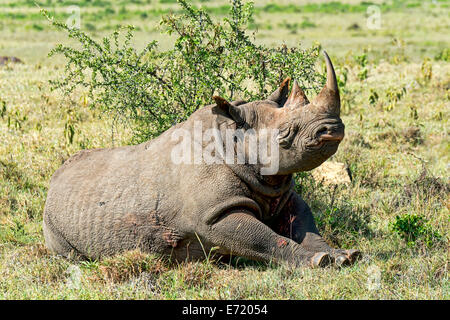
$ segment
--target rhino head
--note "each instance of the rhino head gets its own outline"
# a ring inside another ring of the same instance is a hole
[[[288,97],[290,78],[286,78],[277,90],[270,95],[266,100],[250,102],[238,105],[234,103],[230,103],[219,97],[214,97],[217,106],[236,122],[237,127],[251,128],[256,131],[263,129],[275,129],[278,133],[275,138],[279,146],[277,175],[285,175],[297,172],[312,170],[320,165],[337,151],[338,147],[344,136],[344,125],[340,118],[340,99],[335,72],[332,64],[326,52],[324,51],[327,70],[327,81],[320,93],[310,102],[295,80],[293,87]]]

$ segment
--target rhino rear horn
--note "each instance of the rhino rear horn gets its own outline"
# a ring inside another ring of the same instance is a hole
[[[331,61],[326,51],[323,51],[326,63],[327,73],[327,80],[325,85],[321,91],[316,97],[313,101],[313,103],[320,111],[337,115],[341,114],[340,113],[340,98],[335,71]]]
[[[276,102],[281,108],[285,103],[287,101],[289,88],[291,78],[287,76],[280,85],[267,99],[268,100]]]
[[[296,108],[304,106],[310,103],[309,102],[309,101],[305,94],[298,84],[298,83],[295,79],[291,93],[285,104],[285,107],[294,108]]]

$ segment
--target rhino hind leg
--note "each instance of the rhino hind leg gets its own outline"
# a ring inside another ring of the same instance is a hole
[[[323,267],[329,265],[332,261],[330,254],[327,252],[313,252],[309,251],[291,239],[281,236],[257,219],[249,212],[243,210],[225,214],[221,219],[208,228],[202,235],[207,241],[219,247],[221,254],[230,254],[245,257],[254,260],[279,263],[284,262],[291,265],[298,266]]]
[[[275,223],[274,229],[278,231],[281,234],[292,239],[301,245],[306,250],[313,252],[328,252],[335,264],[339,266],[349,266],[361,258],[361,251],[354,249],[349,250],[341,249],[336,249],[329,246],[325,240],[321,236],[315,224],[310,208],[298,194],[294,193],[285,206],[279,218]]]
[[[46,247],[52,252],[63,256],[70,259],[83,259],[86,257],[79,253],[77,249],[72,246],[61,234],[53,225],[47,215],[44,214],[43,225],[43,230],[45,242]]]

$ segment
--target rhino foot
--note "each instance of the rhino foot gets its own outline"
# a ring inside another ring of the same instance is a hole
[[[332,252],[332,256],[334,259],[335,264],[340,267],[350,266],[360,259],[362,255],[360,251],[356,249],[345,250],[341,249],[334,249]]]
[[[338,255],[340,256],[335,257],[335,264],[339,267],[343,267],[352,265],[350,259],[346,256],[342,255]]]
[[[350,260],[353,264],[354,263],[362,258],[362,252],[356,249],[349,249],[351,250],[346,250],[347,254],[347,256]]]
[[[332,256],[329,253],[325,252],[317,252],[311,259],[312,268],[313,267],[325,267],[329,265],[333,262]]]

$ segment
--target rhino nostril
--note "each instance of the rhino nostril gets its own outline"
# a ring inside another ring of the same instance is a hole
[[[311,144],[317,147],[317,146],[321,146],[326,142],[335,142],[339,143],[344,138],[344,134],[343,127],[342,129],[338,122],[337,124],[333,123],[334,124],[324,124],[316,131],[315,138],[315,142]]]
[[[326,133],[328,130],[328,128],[326,127],[322,127],[321,129],[317,131],[317,135],[319,135],[319,136]]]
[[[331,126],[326,126],[322,128],[317,132],[317,136],[319,140],[320,141],[340,141],[343,139],[344,135],[343,131],[338,128]]]

